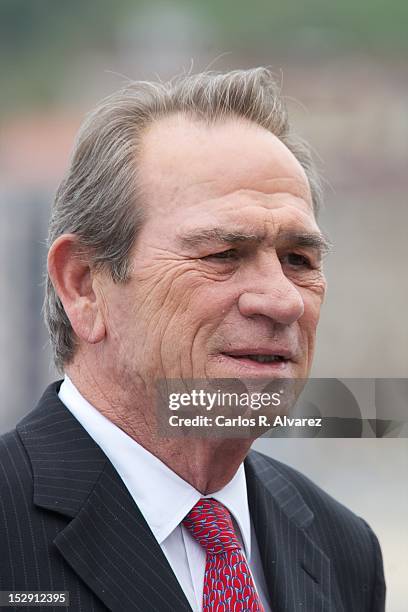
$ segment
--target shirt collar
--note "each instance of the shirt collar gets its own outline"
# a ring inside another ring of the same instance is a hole
[[[82,396],[66,374],[58,395],[60,399],[104,452],[113,465],[144,516],[157,541],[161,544],[170,535],[201,497],[212,497],[224,504],[235,519],[240,531],[248,561],[251,553],[251,532],[245,473],[242,463],[231,481],[220,490],[207,496],[202,496],[200,492],[174,472],[158,458],[148,451],[103,415]]]

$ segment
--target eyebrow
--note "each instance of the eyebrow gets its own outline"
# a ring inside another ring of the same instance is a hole
[[[319,251],[323,255],[329,253],[332,247],[332,244],[328,237],[320,232],[311,232],[285,231],[278,235],[278,241],[300,247],[310,247]]]
[[[228,230],[222,227],[214,227],[208,228],[196,229],[179,236],[180,245],[186,248],[192,248],[201,246],[210,243],[221,243],[233,246],[239,244],[247,242],[256,244],[260,244],[264,241],[266,237],[264,233],[252,233],[239,230]],[[280,244],[289,244],[295,247],[308,247],[316,249],[323,255],[328,253],[331,249],[331,242],[322,232],[285,231],[278,234],[277,241]]]
[[[232,245],[243,242],[253,242],[260,243],[264,240],[264,236],[260,234],[244,232],[239,230],[227,230],[221,227],[214,227],[210,228],[196,229],[179,236],[179,240],[182,246],[187,247],[197,247],[212,242],[220,242]]]

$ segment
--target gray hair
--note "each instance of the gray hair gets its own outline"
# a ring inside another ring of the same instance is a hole
[[[86,118],[78,134],[68,171],[57,191],[49,225],[48,246],[63,233],[75,233],[80,243],[92,256],[92,264],[107,269],[114,282],[126,282],[129,277],[129,255],[145,217],[137,182],[137,156],[143,134],[147,126],[156,120],[174,113],[180,113],[211,123],[231,117],[245,118],[265,128],[279,138],[295,156],[304,169],[310,185],[314,210],[317,215],[321,199],[320,181],[312,159],[310,149],[304,141],[290,132],[287,113],[278,85],[272,73],[266,67],[222,73],[209,72],[182,76],[165,83],[140,81],[130,82],[126,87],[103,100]],[[48,275],[44,307],[45,321],[48,328],[56,366],[61,371],[73,358],[76,348],[76,338],[62,304]]]

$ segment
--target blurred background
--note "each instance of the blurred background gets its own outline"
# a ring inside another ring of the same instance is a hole
[[[404,0],[345,0],[341,2],[277,0],[138,1],[134,0],[36,0],[0,0],[0,362],[0,432],[11,428],[37,402],[45,385],[55,377],[41,314],[47,221],[54,192],[67,165],[74,136],[85,113],[102,97],[121,87],[127,79],[165,79],[185,71],[220,70],[268,65],[282,85],[294,127],[313,144],[326,185],[321,225],[335,244],[334,252],[325,263],[330,288],[320,324],[314,373],[315,377],[408,378],[407,263],[406,237],[408,226],[407,180],[408,140],[408,3]],[[403,612],[407,609],[408,535],[406,520],[408,513],[408,439],[261,439],[254,446],[300,469],[372,524],[382,543],[389,593],[387,611]]]

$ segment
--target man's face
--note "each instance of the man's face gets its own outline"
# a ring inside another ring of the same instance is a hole
[[[131,258],[132,278],[124,285],[109,283],[104,287],[107,312],[107,333],[105,344],[116,379],[120,381],[140,380],[146,385],[160,378],[306,378],[311,366],[317,325],[326,284],[321,268],[322,237],[313,215],[309,185],[304,172],[297,160],[277,138],[262,128],[242,120],[232,119],[211,127],[181,116],[173,116],[156,122],[145,134],[139,164],[143,195],[148,207],[148,217],[137,239]]]

